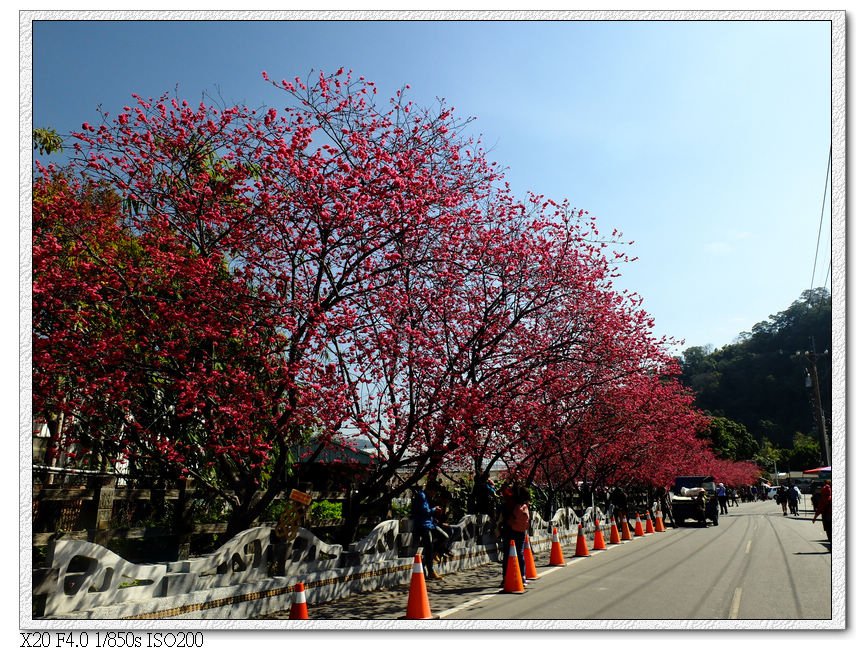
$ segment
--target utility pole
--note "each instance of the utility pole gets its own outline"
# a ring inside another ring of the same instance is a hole
[[[808,361],[808,374],[806,378],[806,387],[811,389],[814,402],[815,416],[820,437],[826,466],[831,466],[831,456],[821,398],[819,384],[817,365],[817,360],[822,357],[827,356],[828,352],[817,354],[815,348],[814,340],[811,336],[812,351],[805,353],[805,357]]]

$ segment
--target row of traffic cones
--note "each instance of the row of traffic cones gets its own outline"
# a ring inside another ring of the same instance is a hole
[[[522,578],[515,543],[512,539],[509,549],[508,563],[506,567],[503,589],[504,593],[524,593],[525,587]],[[525,580],[535,580],[539,578],[528,534],[525,534],[523,549],[523,554],[525,569]]]
[[[423,620],[433,618],[429,604],[425,582],[421,554],[417,553],[414,558],[406,615],[406,619]],[[508,593],[524,593],[524,588],[514,542],[511,540],[509,562],[507,569],[504,586],[504,591]],[[309,619],[304,586],[302,581],[294,587],[289,619],[294,620],[305,620]],[[526,568],[526,579],[537,579],[538,575],[527,534],[524,549],[524,557]]]
[[[663,519],[660,513],[655,513],[655,524],[647,511],[645,530],[639,513],[637,513],[633,536],[632,536],[628,520],[622,519],[622,533],[621,536],[615,520],[611,521],[609,543],[613,545],[639,537],[657,532],[665,532],[666,529],[663,524]],[[598,520],[594,521],[594,542],[592,550],[606,550],[606,542]],[[584,557],[590,555],[581,524],[578,527],[578,536],[575,557]],[[558,542],[555,528],[554,530],[553,541],[554,545]]]
[[[433,618],[429,605],[421,557],[419,553],[414,556],[407,609],[405,619],[422,620]],[[504,593],[524,593],[525,589],[519,565],[515,543],[511,540],[503,588]],[[304,584],[300,582],[295,586],[290,618],[299,620],[308,619],[308,613],[304,588]],[[646,528],[645,532],[638,512],[633,535],[638,537],[648,534],[665,531],[662,518],[657,512],[654,527],[647,511],[646,516]],[[539,578],[528,534],[526,533],[523,552],[527,580],[534,580]],[[557,528],[553,527],[549,566],[565,566],[566,564],[559,539]],[[611,524],[609,544],[613,545],[632,539],[628,522],[622,519],[622,537],[614,520]],[[580,558],[590,555],[581,523],[578,527],[578,535],[575,556]],[[598,520],[595,520],[593,550],[606,550],[606,543]]]

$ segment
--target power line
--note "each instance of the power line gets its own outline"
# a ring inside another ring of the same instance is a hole
[[[821,213],[814,262],[812,272],[811,284],[809,292],[809,302],[810,300],[810,293],[813,289],[820,243],[820,239],[822,231],[828,185],[831,167],[831,155],[832,149],[830,145],[826,176],[824,187],[824,191],[821,209]],[[830,262],[830,269],[831,267],[831,260]]]

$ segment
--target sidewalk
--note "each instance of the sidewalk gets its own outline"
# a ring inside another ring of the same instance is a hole
[[[398,619],[405,616],[408,602],[409,583],[398,588],[371,592],[355,595],[344,599],[308,606],[309,620],[383,620]],[[442,581],[426,580],[426,587],[432,616],[449,609],[464,604],[477,596],[499,592],[502,578],[501,563],[490,563],[470,570],[464,570],[444,575]],[[262,620],[289,620],[289,609],[262,617]]]

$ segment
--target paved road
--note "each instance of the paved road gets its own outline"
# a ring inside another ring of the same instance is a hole
[[[571,558],[574,549],[565,548],[568,567],[548,568],[546,554],[536,558],[540,579],[530,583],[525,594],[500,593],[501,568],[494,564],[445,576],[443,581],[426,583],[432,614],[442,619],[549,620],[715,620],[733,619],[784,620],[831,619],[831,557],[820,522],[812,525],[808,511],[797,517],[785,517],[773,502],[759,502],[731,508],[716,527],[689,526],[647,536],[597,552],[586,558]],[[310,619],[385,620],[405,616],[408,586],[398,589],[381,591],[310,607]],[[288,618],[286,612],[268,616],[272,619]]]

